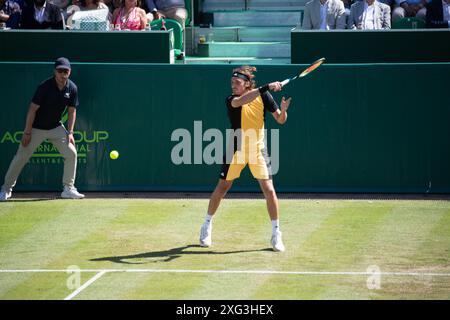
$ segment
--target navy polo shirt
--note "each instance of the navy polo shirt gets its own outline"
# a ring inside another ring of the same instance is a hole
[[[46,80],[39,85],[32,99],[32,102],[40,106],[36,113],[35,119],[33,123],[33,128],[47,130],[53,129],[61,125],[60,120],[63,113],[66,107],[78,107],[78,89],[74,82],[72,82],[69,78],[66,85],[61,91],[58,87],[55,78],[53,77]]]

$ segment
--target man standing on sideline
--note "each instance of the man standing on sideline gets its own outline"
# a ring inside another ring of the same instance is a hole
[[[218,208],[221,201],[247,164],[248,164],[252,174],[258,181],[266,200],[267,208],[272,224],[272,232],[271,243],[273,250],[279,252],[285,250],[279,225],[279,209],[277,196],[272,181],[272,171],[266,147],[264,141],[264,125],[265,113],[269,112],[279,124],[284,124],[287,119],[287,110],[290,104],[291,98],[286,100],[283,96],[280,109],[269,91],[282,91],[282,86],[280,82],[274,82],[257,88],[254,80],[256,67],[244,66],[233,70],[231,80],[232,94],[226,100],[228,115],[235,136],[225,154],[219,181],[209,201],[208,211],[200,232],[200,245],[204,247],[212,246],[212,219]]]
[[[46,80],[39,85],[32,99],[27,115],[25,128],[22,139],[17,152],[12,161],[6,174],[4,182],[0,192],[0,201],[4,201],[11,197],[12,189],[15,185],[17,179],[23,168],[39,145],[46,139],[52,143],[64,157],[64,167],[63,182],[64,188],[60,197],[70,199],[79,199],[84,198],[84,195],[79,193],[74,186],[77,160],[77,155],[73,133],[76,117],[76,109],[78,105],[78,90],[76,85],[69,78],[71,71],[70,61],[62,56],[56,60],[54,66],[54,76]],[[68,112],[68,128],[66,129],[60,121],[62,114],[67,106]]]

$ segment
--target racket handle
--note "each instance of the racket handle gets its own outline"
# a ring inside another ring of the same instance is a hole
[[[282,86],[284,86],[290,82],[290,79],[287,79],[281,82]]]

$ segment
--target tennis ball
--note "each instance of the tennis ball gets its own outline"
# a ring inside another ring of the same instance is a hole
[[[110,152],[110,158],[114,160],[118,158],[119,156],[119,155],[118,151],[114,150]]]

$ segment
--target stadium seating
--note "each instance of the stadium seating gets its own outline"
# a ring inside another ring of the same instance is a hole
[[[174,40],[175,56],[179,57],[183,51],[184,53],[183,38],[183,29],[181,25],[178,21],[171,19],[164,19],[165,23],[165,27],[169,30],[169,29],[173,29],[174,35]],[[158,19],[151,22],[151,29],[154,30],[160,30],[162,26],[162,19]]]
[[[211,26],[207,28],[196,27],[193,31],[194,35],[194,40],[190,51],[196,53],[202,57],[191,62],[216,63],[260,63],[290,63],[290,32],[292,28],[301,25],[305,0],[278,1],[260,0],[242,0],[238,1],[218,0],[204,0],[201,9],[204,14],[208,14],[211,18]],[[205,37],[205,41],[199,40]]]

